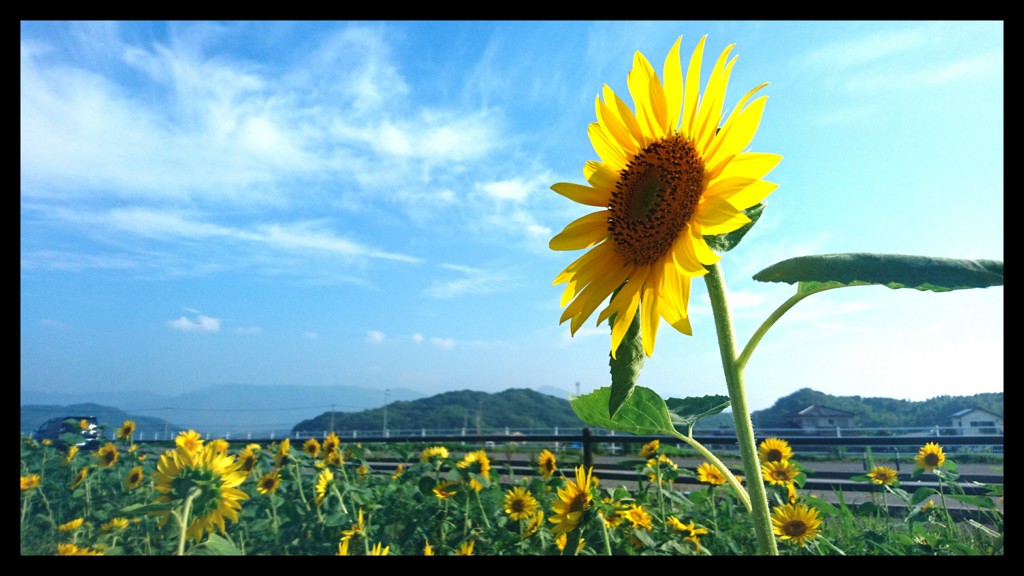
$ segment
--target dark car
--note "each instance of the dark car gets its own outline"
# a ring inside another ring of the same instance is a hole
[[[38,427],[33,434],[34,438],[40,441],[49,439],[58,448],[65,449],[72,445],[78,446],[80,450],[97,450],[101,443],[101,437],[95,416],[69,416],[49,419]]]

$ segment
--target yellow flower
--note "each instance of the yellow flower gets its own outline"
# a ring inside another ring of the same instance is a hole
[[[426,542],[423,551],[423,555],[426,556],[434,556],[435,554],[433,549],[429,543],[430,542]]]
[[[89,421],[86,419],[81,419],[79,422],[80,429],[85,430],[89,429],[90,425]]]
[[[365,480],[370,472],[370,468],[365,464],[361,464],[361,465],[357,467],[356,472],[360,479]]]
[[[144,472],[142,466],[136,466],[131,469],[125,477],[123,484],[126,489],[133,490],[139,487],[144,476]]]
[[[641,505],[633,503],[628,508],[617,513],[631,523],[633,528],[643,528],[649,531],[653,529],[652,524],[652,518],[650,514],[645,511]]]
[[[249,450],[253,452],[258,452],[262,449],[260,445],[257,443],[250,443],[243,449],[248,450]]]
[[[727,115],[723,115],[724,96],[735,59],[726,63],[733,45],[721,52],[701,97],[699,84],[705,37],[697,43],[684,78],[680,63],[678,39],[666,57],[662,79],[643,55],[637,51],[626,83],[635,105],[635,113],[607,86],[596,100],[597,122],[589,124],[589,138],[601,160],[587,162],[583,172],[590,186],[558,182],[551,189],[582,205],[602,208],[567,225],[549,244],[551,250],[590,250],[555,277],[554,284],[567,283],[560,302],[566,307],[559,321],[571,320],[570,328],[573,335],[610,295],[610,302],[600,313],[596,322],[612,321],[611,350],[613,357],[633,319],[639,312],[643,351],[648,357],[653,353],[660,317],[684,335],[692,333],[687,311],[691,279],[708,273],[706,267],[720,260],[703,237],[731,233],[751,221],[742,211],[757,205],[778,186],[761,179],[780,162],[781,156],[745,151],[756,133],[767,97],[747,102],[765,83],[748,92]]]
[[[351,529],[343,531],[342,540],[351,540],[365,533],[365,523],[362,507],[358,511],[357,520],[356,524],[353,525]]]
[[[504,498],[504,504],[503,508],[506,514],[513,520],[518,521],[532,518],[539,507],[539,503],[527,489],[517,486],[507,491]]]
[[[433,447],[429,447],[423,450],[420,456],[420,462],[426,462],[438,459],[445,459],[449,457],[448,449],[443,446],[437,446]]]
[[[53,443],[51,439],[47,438],[42,440],[42,445],[47,446],[51,446]]]
[[[472,556],[475,543],[476,542],[472,540],[468,540],[470,541],[463,542],[460,546],[454,553],[455,556]]]
[[[818,536],[821,522],[816,509],[802,504],[786,504],[774,508],[771,517],[775,534],[783,540],[790,540],[804,547],[805,541],[814,539]]]
[[[204,444],[204,440],[202,439],[200,434],[195,431],[190,429],[188,432],[180,432],[175,439],[176,446],[184,449],[190,453],[195,453]]]
[[[304,453],[308,454],[310,457],[314,458],[318,457],[320,452],[321,448],[320,442],[315,438],[310,438],[305,441],[302,448]]]
[[[640,457],[645,459],[656,455],[660,449],[660,442],[657,438],[648,443],[643,446],[640,452]]]
[[[265,495],[271,495],[279,488],[281,480],[278,469],[274,469],[258,479],[256,488],[259,493]]]
[[[89,470],[88,466],[83,466],[76,474],[70,485],[70,489],[73,490],[82,484],[86,478]]]
[[[559,551],[563,551],[568,541],[568,533],[563,533],[556,537],[555,542],[557,546]],[[581,537],[577,546],[577,552],[583,549],[585,543],[585,539]]]
[[[727,482],[725,475],[715,466],[709,463],[704,462],[697,467],[696,474],[698,481],[716,486],[721,485]]]
[[[937,468],[941,467],[945,461],[945,455],[941,446],[936,443],[926,443],[920,450],[914,459],[918,467],[930,472]]]
[[[83,525],[84,519],[80,517],[65,523],[58,526],[58,530],[65,532],[73,531],[79,528]]]
[[[696,526],[695,521],[688,524],[683,523],[674,516],[667,517],[666,523],[680,534],[684,540],[689,540],[694,544],[696,552],[700,550],[699,536],[708,534],[708,529]]]
[[[433,487],[433,492],[437,498],[443,500],[451,497],[457,494],[457,488],[458,484],[457,482],[445,480],[440,482]]]
[[[544,518],[544,510],[538,509],[534,516],[528,522],[522,532],[522,537],[527,538],[537,533],[543,524]]]
[[[557,469],[556,462],[556,458],[554,454],[545,448],[538,456],[538,463],[541,475],[545,480],[550,479]]]
[[[338,549],[337,556],[348,556],[349,550],[349,540],[343,538],[339,543]]]
[[[238,513],[244,500],[250,497],[237,487],[249,476],[246,472],[239,470],[239,463],[234,455],[223,454],[214,449],[198,446],[191,452],[187,444],[179,444],[176,449],[164,452],[159,459],[153,478],[154,489],[161,494],[156,498],[156,502],[173,503],[184,502],[196,488],[200,491],[192,500],[190,522],[186,532],[195,542],[199,542],[205,532],[213,533],[215,528],[225,533],[225,519],[238,523]],[[156,512],[162,517],[161,524],[167,523],[168,512]]]
[[[384,556],[388,555],[389,550],[389,546],[382,548],[382,543],[379,542],[371,549],[370,556]]]
[[[27,476],[21,476],[21,491],[27,491],[36,489],[40,486],[41,480],[40,475],[36,474],[32,474]]]
[[[325,438],[321,446],[322,450],[325,455],[336,451],[340,448],[340,437],[334,432],[330,432]]]
[[[483,449],[469,452],[465,455],[464,459],[456,464],[457,467],[466,470],[468,473],[478,475],[489,480],[490,461]],[[470,486],[477,492],[483,491],[484,486],[477,478],[471,476],[469,480]]]
[[[86,547],[80,548],[76,545],[72,543],[57,544],[57,555],[62,556],[100,556],[104,553]]]
[[[258,446],[255,451],[250,447],[246,447],[238,454],[239,466],[239,471],[246,473],[246,475],[250,474],[255,468],[258,458]]]
[[[315,502],[318,506],[321,505],[327,494],[330,484],[334,478],[333,474],[329,468],[326,468],[320,471],[315,488],[316,497],[315,498]]]
[[[116,438],[131,442],[136,429],[136,425],[134,421],[130,420],[125,420],[121,426],[116,430]]]
[[[770,484],[783,486],[791,484],[796,481],[797,476],[800,474],[800,470],[787,460],[780,461],[768,461],[761,466],[763,476]]]
[[[547,520],[556,525],[550,530],[555,536],[569,532],[577,527],[582,519],[584,511],[590,507],[593,498],[592,491],[596,488],[597,480],[592,474],[592,468],[586,471],[582,465],[576,468],[576,480],[568,479],[565,487],[558,490],[558,501],[553,503],[552,510],[555,514]]]
[[[285,459],[289,456],[290,450],[290,438],[283,438],[278,447],[275,456],[275,462],[279,467]]]
[[[109,531],[125,529],[129,526],[129,519],[121,517],[117,517],[101,525],[101,530],[105,531]]]
[[[109,441],[108,443],[99,448],[95,454],[95,456],[103,467],[109,467],[116,463],[119,456],[117,448],[115,444]]]
[[[889,486],[895,485],[898,480],[898,472],[894,469],[884,466],[875,466],[867,475],[874,484]]]
[[[69,464],[77,455],[79,452],[79,447],[76,445],[69,446],[67,454],[64,460],[64,464]]]
[[[676,470],[678,467],[666,454],[659,454],[657,458],[650,458],[647,462],[647,469],[653,470],[647,474],[651,482],[657,481],[657,474],[658,468],[664,465],[663,469],[672,470]],[[663,483],[670,481],[665,478],[661,478]]]
[[[397,480],[405,473],[405,468],[403,464],[398,464],[395,470],[391,476],[392,480]]]
[[[793,451],[787,441],[777,438],[768,438],[760,443],[758,450],[759,456],[762,463],[771,462],[775,462],[792,459],[793,455]]]
[[[209,444],[208,448],[217,452],[221,454],[226,454],[230,447],[230,444],[227,440],[220,438],[212,440]]]

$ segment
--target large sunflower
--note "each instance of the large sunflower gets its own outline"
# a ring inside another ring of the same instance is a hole
[[[725,484],[727,480],[724,474],[715,466],[707,462],[705,462],[700,464],[696,470],[696,476],[699,482],[706,483],[715,486]]]
[[[188,445],[180,445],[174,450],[169,450],[162,454],[153,475],[154,489],[162,494],[155,499],[159,502],[173,503],[184,502],[193,489],[199,489],[199,494],[192,499],[190,522],[187,533],[195,542],[199,542],[205,532],[214,533],[214,527],[225,533],[225,518],[237,523],[241,502],[249,498],[245,492],[237,488],[249,475],[239,469],[240,464],[234,455],[227,455],[209,447],[200,446],[191,452]],[[162,512],[163,517],[162,522],[167,521],[167,512]]]
[[[874,466],[871,471],[866,474],[874,484],[889,486],[892,486],[898,484],[898,472],[892,468],[884,466]]]
[[[539,508],[539,504],[530,491],[522,487],[516,487],[512,488],[505,493],[503,509],[510,519],[516,521],[531,519]]]
[[[787,504],[774,508],[771,517],[775,534],[783,540],[790,540],[804,547],[805,541],[814,539],[819,535],[821,522],[819,518],[817,509],[801,504]]]
[[[464,457],[464,459],[455,465],[459,468],[465,470],[469,478],[469,485],[477,492],[483,491],[484,485],[479,478],[482,478],[489,481],[490,461],[484,450],[475,450],[467,453]]]
[[[582,465],[576,468],[576,478],[567,480],[565,487],[558,490],[558,500],[552,504],[553,515],[547,520],[556,525],[550,529],[552,534],[556,536],[570,532],[578,526],[582,519],[584,512],[591,506],[593,498],[592,492],[597,486],[597,478],[592,476],[592,469],[586,471]]]
[[[939,468],[945,463],[945,455],[941,446],[936,443],[926,443],[919,451],[914,459],[918,467],[930,472],[937,468]]]
[[[782,439],[781,438],[768,438],[761,442],[758,449],[759,456],[762,462],[775,462],[792,459],[793,453],[792,449],[787,441]]]
[[[590,186],[557,182],[551,189],[580,204],[602,208],[567,225],[548,245],[554,250],[592,249],[562,271],[553,284],[567,283],[560,302],[565,309],[559,322],[570,320],[573,335],[610,295],[610,303],[599,313],[597,324],[612,317],[611,352],[613,356],[639,309],[643,352],[652,355],[661,317],[683,334],[692,334],[687,312],[691,279],[708,273],[705,267],[720,259],[703,238],[733,232],[751,221],[742,211],[757,205],[778,186],[761,179],[780,162],[782,156],[746,151],[760,123],[766,97],[749,100],[765,83],[748,92],[728,115],[722,115],[726,89],[735,60],[728,58],[732,45],[721,52],[702,95],[699,88],[705,36],[701,38],[692,54],[684,81],[679,55],[680,37],[665,59],[663,79],[659,77],[646,58],[637,51],[626,82],[636,108],[632,111],[607,85],[595,101],[597,122],[589,124],[589,137],[601,161],[587,161],[583,171]]]
[[[787,486],[793,484],[800,474],[800,470],[786,459],[781,461],[770,461],[763,464],[761,468],[765,480],[774,485]]]
[[[116,438],[131,442],[136,428],[135,422],[131,420],[125,420],[121,426],[116,430]]]
[[[545,480],[549,479],[557,470],[557,461],[555,455],[545,448],[538,456],[538,463],[541,475]]]

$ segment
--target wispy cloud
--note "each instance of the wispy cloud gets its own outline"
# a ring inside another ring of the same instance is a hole
[[[449,280],[438,280],[425,290],[425,294],[438,298],[451,298],[474,294],[483,294],[499,292],[508,288],[509,280],[505,272],[495,272],[466,266],[451,264],[441,264],[440,267],[460,273],[462,277]]]
[[[386,338],[386,336],[383,332],[375,330],[371,330],[367,332],[366,338],[366,342],[370,344],[380,344],[384,342]]]
[[[186,332],[218,332],[220,329],[220,319],[200,314],[191,319],[183,315],[177,319],[168,321],[167,325],[173,329]]]
[[[308,339],[311,340],[316,340],[320,337],[318,333],[310,331],[305,331],[307,332],[303,332],[303,336]]]
[[[411,337],[412,341],[417,344],[421,344],[425,339],[425,338],[422,334],[418,333],[414,333]]]
[[[430,339],[430,343],[443,350],[449,350],[455,347],[457,344],[456,340],[449,338],[434,337]]]

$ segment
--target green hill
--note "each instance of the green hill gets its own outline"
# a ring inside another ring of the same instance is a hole
[[[388,430],[460,430],[464,428],[470,433],[488,433],[508,427],[518,430],[537,429],[549,430],[553,428],[579,429],[585,426],[572,410],[567,399],[562,399],[528,389],[510,389],[497,393],[489,393],[466,390],[449,392],[418,400],[393,402],[386,407],[387,426]],[[335,430],[383,430],[385,408],[377,408],[356,412],[329,412],[299,423],[291,432],[318,433],[327,430]]]
[[[181,428],[160,418],[144,416],[134,416],[115,408],[92,403],[82,403],[63,406],[53,405],[25,405],[21,407],[21,431],[26,435],[33,432],[41,424],[50,418],[74,416],[95,416],[105,439],[112,439],[114,433],[127,419],[136,422],[136,440],[151,439],[158,433],[163,438],[169,429],[173,432]]]

